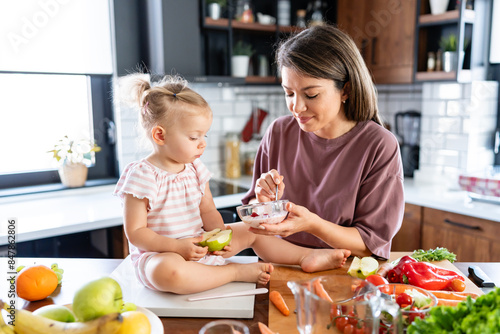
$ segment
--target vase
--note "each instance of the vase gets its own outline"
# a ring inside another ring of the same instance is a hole
[[[247,77],[248,75],[249,61],[250,57],[245,55],[234,55],[236,56],[232,56],[231,63],[231,68],[232,76],[235,77]]]
[[[440,14],[442,14],[447,11],[449,0],[429,0],[430,6],[431,14],[435,15]]]
[[[88,172],[87,166],[83,163],[65,163],[60,166],[58,171],[61,181],[64,186],[72,188],[76,187],[80,187],[84,185],[86,181]]]
[[[208,6],[208,12],[210,17],[214,20],[218,20],[221,16],[221,6],[217,3],[210,3]]]
[[[462,69],[464,58],[464,56],[465,52],[463,51],[459,53],[455,51],[445,51],[442,55],[442,63],[443,71],[446,72],[450,72],[454,70],[458,70]]]

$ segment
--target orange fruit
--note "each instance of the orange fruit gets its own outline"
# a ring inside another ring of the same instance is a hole
[[[56,288],[58,284],[58,279],[56,273],[49,268],[43,265],[37,265],[24,268],[18,275],[16,281],[16,290],[19,297],[29,301],[35,301],[43,299],[50,295]]]

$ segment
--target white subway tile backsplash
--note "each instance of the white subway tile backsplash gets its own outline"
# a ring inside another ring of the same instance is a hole
[[[458,99],[462,97],[462,88],[460,84],[458,83],[446,83],[440,84],[434,83],[433,96],[433,98],[438,99]]]
[[[210,106],[214,115],[221,116],[232,116],[233,114],[233,103],[230,101],[214,101],[209,103]]]
[[[422,102],[422,115],[435,116],[443,116],[447,115],[446,108],[446,101],[441,101],[429,99],[430,100],[424,99]]]
[[[469,142],[469,136],[465,134],[446,134],[445,137],[444,148],[448,150],[462,151],[466,151],[468,150]]]
[[[434,118],[434,121],[432,126],[433,130],[433,131],[443,133],[460,133],[462,129],[462,119],[457,117],[456,118],[448,117],[436,117],[438,118]]]

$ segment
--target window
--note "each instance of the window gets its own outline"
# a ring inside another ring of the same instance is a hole
[[[15,193],[32,192],[33,188],[20,188],[29,186],[56,185],[50,189],[61,188],[56,165],[49,152],[55,143],[66,135],[72,138],[94,138],[102,150],[95,157],[95,162],[89,169],[88,179],[90,184],[105,180],[114,181],[117,175],[114,141],[114,129],[111,96],[111,83],[113,75],[111,2],[100,0],[25,0],[0,2],[0,30],[6,32],[0,44],[0,196]]]

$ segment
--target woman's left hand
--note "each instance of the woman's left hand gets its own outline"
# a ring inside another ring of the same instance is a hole
[[[286,237],[292,234],[299,232],[304,231],[308,232],[310,222],[314,220],[317,216],[306,208],[302,206],[289,202],[287,205],[287,209],[289,212],[287,218],[280,223],[276,224],[261,224],[260,227],[262,228],[250,228],[250,231],[256,234],[267,235],[278,235],[282,237]]]

